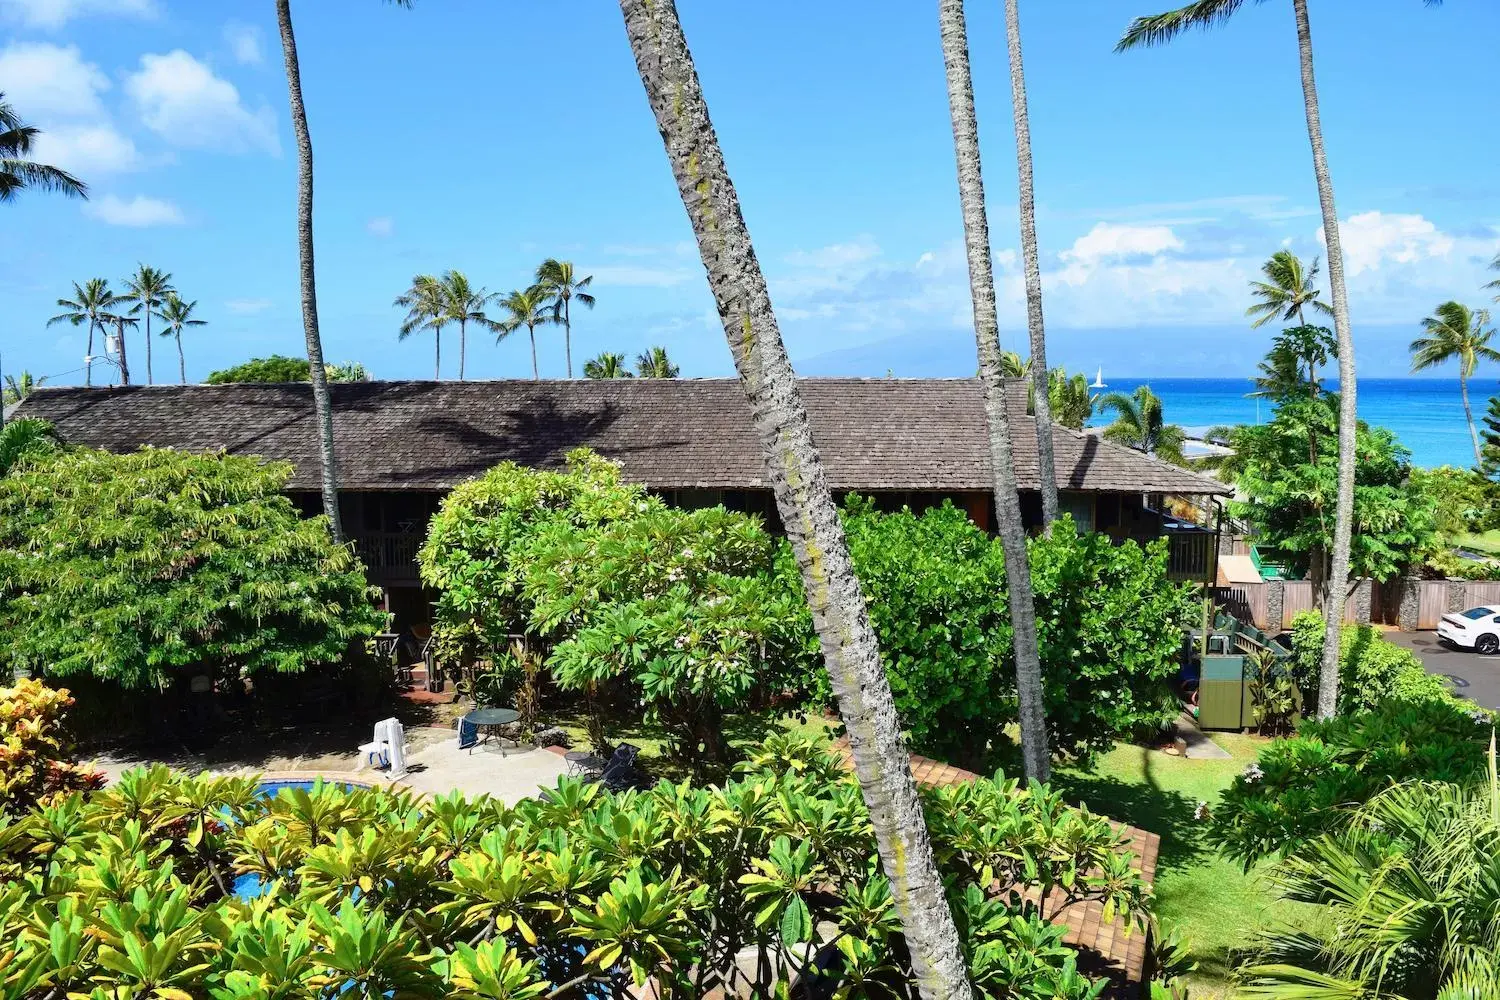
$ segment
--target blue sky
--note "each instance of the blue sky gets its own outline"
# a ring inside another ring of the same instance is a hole
[[[319,311],[328,356],[362,361],[379,377],[429,377],[431,336],[397,343],[394,299],[418,272],[460,268],[493,291],[522,287],[543,256],[563,256],[594,277],[599,307],[575,317],[575,366],[595,352],[666,345],[690,376],[732,371],[694,245],[625,41],[617,6],[605,0],[418,1],[409,12],[368,0],[293,0],[316,156]],[[301,351],[294,235],[295,162],[273,6],[268,0],[0,0],[0,85],[25,118],[45,130],[41,152],[90,181],[89,203],[29,194],[0,210],[0,344],[6,368],[52,375],[80,367],[82,331],[44,325],[73,280],[125,277],[139,260],[168,270],[208,324],[189,333],[189,378],[257,354]],[[1245,375],[1268,338],[1244,323],[1245,287],[1260,261],[1282,246],[1317,254],[1319,220],[1302,115],[1290,3],[1249,5],[1228,28],[1159,50],[1113,55],[1112,44],[1135,7],[1110,0],[1022,1],[1052,361],[1118,375]],[[808,374],[969,375],[973,348],[935,3],[678,0],[682,16],[794,361]],[[1455,0],[1432,10],[1416,0],[1312,0],[1326,136],[1339,197],[1362,372],[1400,375],[1419,318],[1449,297],[1487,305],[1485,262],[1500,248],[1493,40],[1500,35],[1500,6]],[[1000,0],[970,2],[970,32],[1006,346],[1024,344],[1008,83]],[[469,345],[470,377],[529,376],[524,333],[497,347],[480,334]],[[561,337],[542,333],[543,375],[563,374]],[[157,375],[174,375],[169,343],[158,341]],[[445,374],[454,374],[456,334],[445,334]]]

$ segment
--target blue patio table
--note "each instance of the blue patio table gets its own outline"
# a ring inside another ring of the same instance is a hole
[[[480,708],[465,715],[462,721],[473,726],[482,734],[485,741],[494,738],[499,746],[504,757],[504,749],[500,735],[494,731],[499,727],[515,723],[519,718],[519,712],[511,708],[501,707]],[[472,755],[473,744],[468,749]]]

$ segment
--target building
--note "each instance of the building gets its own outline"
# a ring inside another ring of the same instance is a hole
[[[760,514],[774,531],[779,526],[746,400],[736,379],[618,380],[342,383],[331,386],[343,521],[375,584],[386,590],[390,609],[406,620],[426,613],[414,559],[429,520],[447,490],[505,460],[540,468],[560,467],[568,450],[586,445],[622,464],[623,474],[673,503],[694,508],[716,504]],[[881,507],[924,509],[950,499],[986,530],[994,523],[987,427],[980,384],[973,379],[804,379],[800,388],[832,489],[871,495]],[[308,512],[321,510],[319,450],[309,384],[237,384],[233,385],[38,389],[20,407],[20,415],[49,419],[68,442],[121,452],[145,445],[261,456],[293,464],[289,493]],[[1060,506],[1084,527],[1122,538],[1170,537],[1173,576],[1210,582],[1216,569],[1215,499],[1230,492],[1222,483],[1093,436],[1057,427],[1054,434]],[[1027,522],[1041,523],[1034,419],[1026,413],[1026,386],[1015,380],[1008,387],[1016,471]],[[1183,504],[1203,512],[1206,528],[1169,512]]]

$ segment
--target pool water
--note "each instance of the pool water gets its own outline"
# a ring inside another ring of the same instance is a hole
[[[269,887],[257,874],[244,874],[235,878],[232,887],[233,895],[244,900],[253,900],[264,894]],[[274,798],[282,789],[291,788],[311,791],[318,782],[310,780],[277,780],[258,782],[258,793],[266,799]],[[367,786],[353,782],[338,782],[345,790]]]

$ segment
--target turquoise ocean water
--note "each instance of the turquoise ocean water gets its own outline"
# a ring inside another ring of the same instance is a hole
[[[1468,467],[1474,464],[1473,450],[1464,417],[1457,378],[1369,378],[1358,382],[1358,412],[1365,422],[1390,428],[1411,452],[1414,464],[1429,467],[1446,464]],[[1254,389],[1249,379],[1207,378],[1110,378],[1106,373],[1105,380],[1110,390],[1131,391],[1140,384],[1148,384],[1163,401],[1166,419],[1195,433],[1215,424],[1254,423],[1271,419],[1271,406],[1246,395]],[[1500,392],[1500,382],[1481,374],[1470,380],[1469,391],[1476,422],[1481,421],[1491,395]]]

